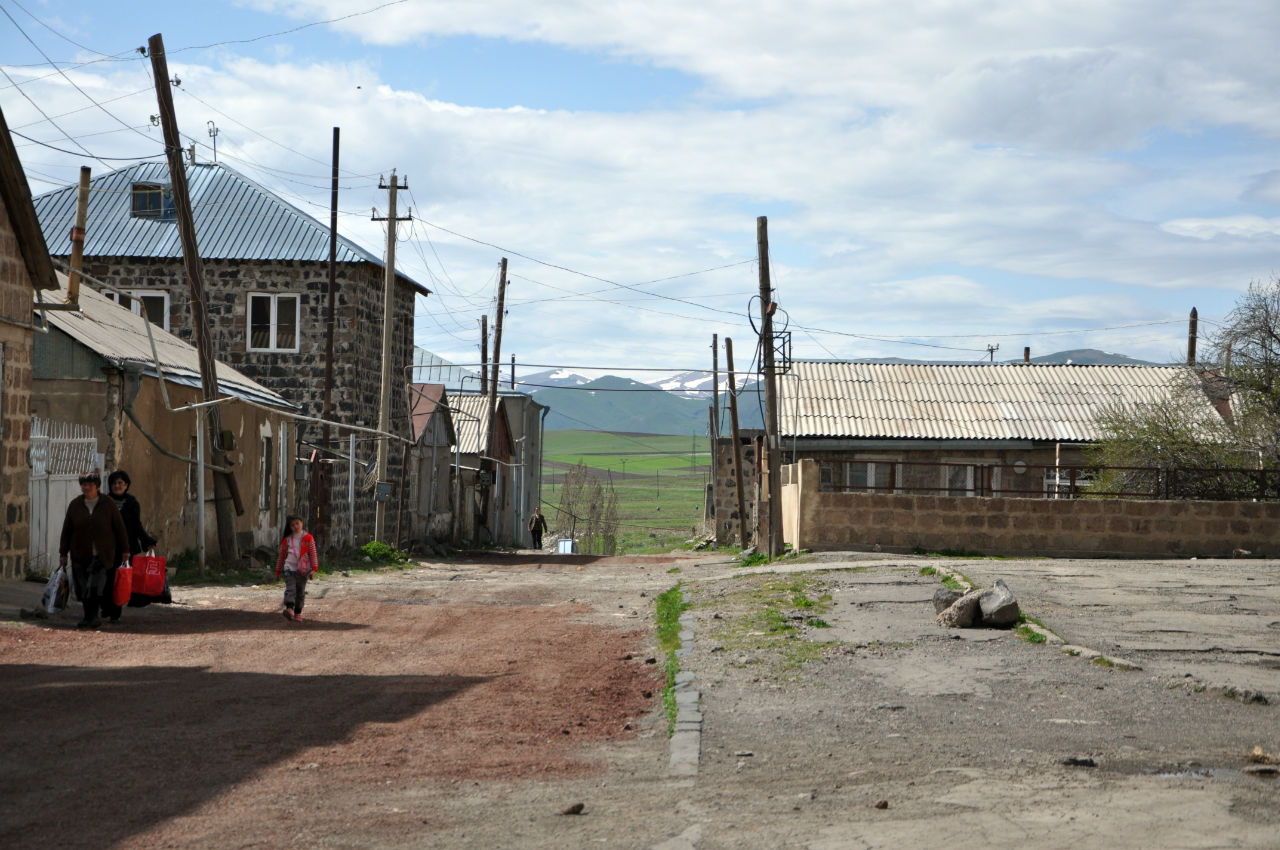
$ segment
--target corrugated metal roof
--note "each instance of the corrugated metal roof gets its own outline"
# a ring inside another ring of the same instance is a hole
[[[482,440],[487,437],[490,412],[488,397],[477,394],[455,394],[450,397],[450,407],[453,412],[460,452],[464,454],[482,454]]]
[[[888,364],[797,361],[779,380],[778,399],[780,434],[790,437],[970,439],[1020,439],[1083,442],[1100,438],[1096,416],[1112,404],[1141,405],[1168,398],[1188,373],[1184,367],[1014,364]],[[1214,415],[1213,408],[1205,397],[1205,414]]]
[[[186,167],[198,248],[202,259],[327,262],[329,254],[329,228],[250,179],[221,163],[197,163]],[[182,258],[182,248],[175,217],[141,217],[132,215],[132,186],[137,183],[170,184],[167,163],[141,163],[91,179],[84,252],[85,257]],[[37,196],[33,201],[50,254],[67,257],[71,253],[70,230],[74,221],[78,187],[70,186]],[[366,262],[385,269],[382,259],[339,234],[336,258],[343,263]],[[424,287],[401,273],[400,278],[425,291]]]
[[[44,315],[49,324],[116,364],[139,363],[145,372],[155,375],[157,359],[166,379],[176,383],[197,387],[201,385],[198,353],[195,347],[157,326],[151,326],[157,358],[153,359],[144,319],[93,290],[82,286],[79,292],[79,311],[46,311]],[[277,393],[259,384],[225,363],[218,361],[215,368],[220,392],[283,408],[298,409]],[[68,277],[58,274],[61,290],[44,297],[47,302],[65,303]]]

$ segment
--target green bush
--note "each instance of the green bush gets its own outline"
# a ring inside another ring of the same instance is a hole
[[[387,564],[400,563],[408,560],[408,554],[402,550],[398,550],[383,542],[374,540],[364,544],[361,548],[361,552],[373,562],[379,564]]]

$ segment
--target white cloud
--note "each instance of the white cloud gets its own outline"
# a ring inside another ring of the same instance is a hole
[[[1203,240],[1217,239],[1221,237],[1233,239],[1248,240],[1263,238],[1269,239],[1280,236],[1280,218],[1265,218],[1255,215],[1237,215],[1217,218],[1191,218],[1167,221],[1160,226],[1167,232],[1180,236]]]

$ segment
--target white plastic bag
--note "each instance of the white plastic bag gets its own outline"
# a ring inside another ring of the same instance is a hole
[[[70,582],[64,565],[59,565],[52,573],[46,585],[42,598],[42,606],[46,613],[55,614],[65,608],[67,603],[70,589]]]

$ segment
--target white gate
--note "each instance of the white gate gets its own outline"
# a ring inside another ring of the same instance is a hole
[[[56,565],[62,524],[68,503],[80,493],[78,478],[88,470],[100,470],[104,459],[98,451],[97,441],[91,426],[69,423],[53,422],[32,416],[30,447],[31,473],[29,491],[31,510],[31,527],[29,553],[29,571],[48,575]]]

